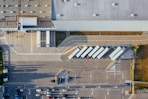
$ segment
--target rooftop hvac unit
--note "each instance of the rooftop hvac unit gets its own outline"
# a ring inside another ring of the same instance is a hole
[[[15,11],[10,11],[10,13],[15,13]]]
[[[35,5],[35,7],[39,7],[41,5]]]
[[[34,13],[36,11],[30,11],[30,13]]]
[[[80,6],[82,4],[78,3],[74,3],[74,6]]]
[[[44,11],[40,11],[40,13],[44,13]]]
[[[20,11],[20,13],[26,13],[24,11]]]
[[[5,7],[9,7],[9,5],[5,5]]]
[[[50,5],[45,5],[43,6],[48,7]]]
[[[101,16],[100,15],[99,13],[95,13],[91,16],[95,16],[93,17],[97,16]]]
[[[6,13],[4,11],[0,11],[0,13]]]
[[[114,2],[113,4],[112,2],[112,6],[118,6],[119,4]]]
[[[64,14],[57,14],[58,17],[60,17],[64,16]]]
[[[31,5],[25,5],[25,7],[29,7]]]
[[[137,16],[139,15],[135,13],[131,13],[130,16],[133,17]]]
[[[20,5],[15,5],[15,7],[18,7]]]

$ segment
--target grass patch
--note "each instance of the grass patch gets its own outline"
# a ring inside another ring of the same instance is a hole
[[[148,84],[136,84],[134,85],[135,91],[135,93],[137,89],[138,90],[148,89]]]
[[[137,51],[137,53],[136,57],[137,55],[136,64],[134,77],[135,81],[141,81],[148,82],[148,52],[147,48],[148,50],[148,45],[141,45]]]
[[[56,46],[58,46],[66,37],[66,32],[61,32],[57,31],[56,34]]]

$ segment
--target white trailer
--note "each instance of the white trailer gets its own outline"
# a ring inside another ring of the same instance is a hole
[[[37,47],[41,47],[41,31],[37,31],[37,38],[36,39],[37,43]]]
[[[79,58],[82,53],[89,47],[85,46],[78,52],[80,53],[77,53],[76,57]]]
[[[96,57],[99,59],[109,51],[109,48],[107,47]]]
[[[101,47],[97,46],[87,55],[90,57]]]
[[[102,46],[97,52],[93,54],[92,58],[96,58],[104,49]]]
[[[83,58],[94,48],[90,47],[81,55],[81,58]]]
[[[111,58],[121,50],[121,47],[119,46],[108,56]]]
[[[123,54],[125,50],[125,48],[124,48],[120,50],[117,54],[112,57],[111,56],[111,60],[115,61],[117,58],[120,58],[118,57],[122,55],[120,54]]]
[[[73,53],[68,56],[68,59],[72,59],[80,50],[78,47]]]
[[[46,31],[46,47],[50,47],[50,31]]]

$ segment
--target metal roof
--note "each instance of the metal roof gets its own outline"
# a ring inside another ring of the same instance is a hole
[[[60,20],[148,20],[148,15],[147,11],[148,7],[148,0],[67,0],[67,2],[64,2],[64,0],[53,0],[52,5],[52,13],[54,13],[52,16],[53,19]]]
[[[133,21],[110,21],[106,20],[105,22],[105,20],[95,21],[85,21],[81,20],[83,21],[53,21],[53,22],[55,26],[56,30],[63,31],[148,31],[148,21],[137,21],[139,20]]]

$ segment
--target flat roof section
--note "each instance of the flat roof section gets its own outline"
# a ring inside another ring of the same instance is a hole
[[[67,21],[61,20],[63,21],[59,20],[61,21],[57,20],[59,21],[53,21],[54,24],[56,28],[56,30],[61,31],[148,31],[147,25],[148,27],[148,21],[135,21],[137,20],[133,21],[132,20],[130,21],[113,21],[109,20],[111,21],[105,20],[107,21],[102,20],[92,21]]]
[[[64,0],[52,0],[52,14],[53,12],[52,19],[55,20],[148,20],[148,15],[147,11],[148,7],[148,0],[67,0],[67,2],[64,2]]]
[[[37,17],[20,17],[19,19],[19,23],[23,26],[37,26]]]

